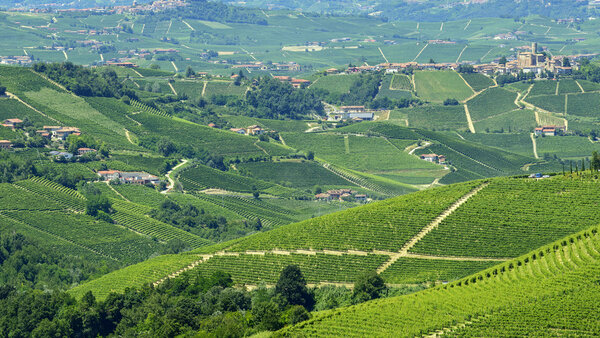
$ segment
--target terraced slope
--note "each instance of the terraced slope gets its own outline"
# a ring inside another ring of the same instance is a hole
[[[555,336],[559,335],[596,336],[600,334],[600,327],[596,314],[600,309],[600,288],[597,278],[600,268],[600,240],[597,226],[537,249],[516,259],[492,267],[452,283],[405,296],[373,301],[350,307],[323,312],[316,315],[310,320],[282,330],[283,336],[416,336],[427,335],[458,336]]]

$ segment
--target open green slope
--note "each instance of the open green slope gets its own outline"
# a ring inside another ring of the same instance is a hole
[[[406,296],[373,301],[350,307],[322,312],[311,319],[281,332],[284,336],[408,336],[436,334],[446,336],[558,336],[562,335],[581,336],[597,336],[600,332],[596,314],[599,309],[600,288],[596,279],[600,270],[600,240],[597,226],[544,246],[516,259],[495,266],[454,282]]]

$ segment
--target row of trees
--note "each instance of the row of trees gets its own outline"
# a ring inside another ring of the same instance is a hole
[[[325,309],[339,306],[348,298],[354,303],[385,296],[387,291],[382,279],[374,273],[364,276],[357,282],[353,292],[343,288],[309,289],[299,267],[292,265],[283,269],[275,288],[260,287],[251,292],[233,287],[233,282],[230,275],[217,271],[210,275],[204,275],[194,270],[167,281],[155,288],[148,286],[128,289],[122,294],[112,293],[103,301],[97,301],[90,291],[77,301],[64,292],[18,292],[10,285],[0,285],[0,332],[9,332],[15,336],[27,336],[44,337],[67,336],[84,337],[113,335],[122,336],[150,335],[154,337],[169,337],[198,334],[202,336],[229,337],[249,336],[261,331],[274,330],[309,319],[312,308]]]

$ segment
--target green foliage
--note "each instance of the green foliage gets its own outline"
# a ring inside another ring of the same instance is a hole
[[[507,90],[499,87],[490,88],[467,102],[468,108],[473,121],[478,121],[496,115],[502,114],[518,108],[514,102],[517,97],[516,93]]]
[[[473,91],[469,88],[456,72],[452,71],[420,71],[414,73],[415,85],[415,90],[418,96],[425,100],[435,102],[441,102],[449,97],[452,97],[462,101],[472,95]]]
[[[254,89],[246,94],[246,100],[249,106],[254,108],[248,115],[263,118],[279,119],[283,118],[298,119],[311,115],[311,114],[324,115],[324,108],[319,98],[310,91],[306,89],[295,89],[290,85],[273,78],[263,77],[258,82]]]
[[[434,281],[452,281],[477,272],[494,265],[498,263],[494,261],[459,261],[435,259],[406,258],[402,257],[383,272],[382,276],[388,283],[401,284],[407,284],[422,283]]]
[[[352,186],[354,185],[327,170],[320,165],[314,162],[255,162],[243,163],[236,165],[239,170],[250,175],[251,177],[266,181],[270,181],[281,185],[302,188],[309,188],[315,185],[329,185]]]
[[[279,294],[287,304],[294,305],[300,305],[306,308],[311,309],[314,304],[314,300],[312,296],[308,291],[305,279],[299,267],[295,265],[287,265],[282,271],[275,288],[277,294]]]
[[[357,280],[354,285],[353,294],[354,299],[358,302],[362,302],[374,299],[380,298],[387,289],[383,278],[374,271],[372,271],[367,273],[360,276]]]

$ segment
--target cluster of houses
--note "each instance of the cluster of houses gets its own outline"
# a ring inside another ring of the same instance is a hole
[[[435,163],[442,164],[446,164],[446,158],[444,155],[432,154],[422,154],[421,156],[420,154],[420,159],[430,162]]]
[[[318,194],[315,195],[315,199],[319,200],[328,201],[338,200],[341,201],[352,199],[359,202],[367,202],[367,196],[363,194],[358,194],[350,189],[338,189],[336,190],[328,190],[327,192]]]
[[[158,184],[160,181],[158,177],[144,172],[127,172],[115,170],[105,170],[99,171],[97,173],[103,181],[111,181],[116,179],[120,181],[120,183],[127,184],[138,184],[142,185],[149,184]]]
[[[536,127],[534,130],[534,135],[537,136],[556,136],[564,134],[564,133],[566,129],[564,126],[544,126],[540,127]]]
[[[30,65],[34,62],[33,61],[32,57],[28,56],[0,56],[0,64],[9,65]]]
[[[232,131],[238,134],[243,135],[260,135],[265,133],[268,131],[257,125],[253,125],[245,128],[230,128],[230,131]],[[215,127],[217,126],[212,123],[207,126],[211,127]]]
[[[66,160],[71,160],[75,155],[69,152],[62,151],[58,151],[54,150],[55,151],[50,151],[49,154],[51,156],[55,159],[59,159],[63,158]],[[90,153],[97,153],[97,150],[91,148],[83,147],[77,149],[77,156],[80,157]]]
[[[271,63],[267,64],[259,61],[252,63],[240,64],[236,64],[231,67],[234,68],[241,68],[245,69],[249,71],[255,70],[272,71],[299,71],[303,68],[300,65],[294,62],[282,63]]]
[[[42,130],[37,130],[36,133],[41,136],[47,138],[51,138],[57,140],[66,140],[69,135],[77,135],[77,136],[81,135],[79,128],[75,127],[48,126],[43,126]]]
[[[0,140],[0,149],[8,149],[12,148],[12,142],[8,140]]]
[[[301,88],[302,86],[306,86],[310,84],[310,80],[291,78],[293,77],[287,76],[273,76],[273,78],[278,80],[284,83],[288,83],[292,85],[295,88]]]
[[[374,113],[366,110],[364,106],[342,106],[337,110],[330,114],[327,120],[330,121],[335,121],[352,120],[357,122],[364,121],[371,121],[374,117]]]

